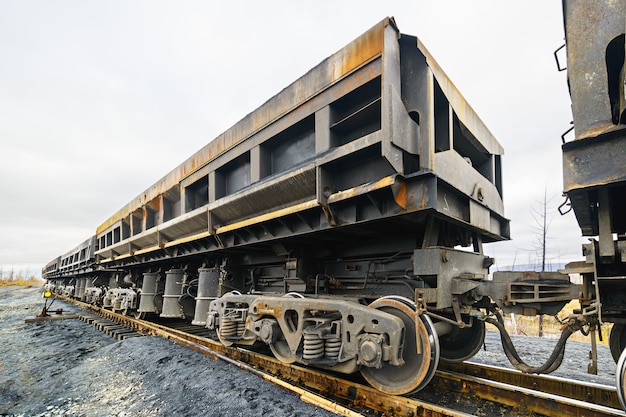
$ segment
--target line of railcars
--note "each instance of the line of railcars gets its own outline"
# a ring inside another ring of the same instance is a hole
[[[573,285],[565,273],[503,272],[488,273],[493,260],[483,254],[483,244],[509,239],[509,223],[503,211],[502,148],[417,37],[400,33],[393,19],[386,18],[321,63],[227,130],[115,213],[97,228],[95,235],[70,252],[50,262],[42,271],[52,291],[140,317],[180,318],[213,330],[223,345],[267,344],[277,359],[347,373],[360,372],[368,382],[385,393],[404,394],[420,390],[429,382],[440,361],[461,361],[472,357],[483,344],[486,322],[500,323],[502,311],[523,314],[555,314],[571,299],[581,298],[584,309],[568,323],[571,330],[595,328],[601,318],[619,323],[624,311],[604,310],[600,306],[597,275],[587,271],[598,264],[592,255],[574,267],[584,271],[584,286]],[[540,369],[526,366],[507,342],[507,352],[517,367],[529,372],[552,371],[559,363],[550,363]],[[565,185],[580,222],[579,196],[597,195]],[[613,263],[624,261],[614,255]]]

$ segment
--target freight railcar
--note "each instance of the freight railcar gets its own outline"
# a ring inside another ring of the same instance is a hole
[[[626,17],[626,1],[589,3],[571,1],[564,3],[564,11],[567,47],[567,68],[572,104],[575,139],[563,143],[564,189],[579,225],[583,236],[598,237],[584,247],[586,260],[570,266],[585,276],[587,283],[594,293],[593,297],[600,321],[616,322],[611,337],[613,355],[617,358],[626,345],[626,336],[623,325],[626,321],[626,210],[626,100],[624,94],[624,32]],[[583,30],[591,19],[603,22],[591,31]]]
[[[564,0],[563,5],[567,53],[567,73],[572,104],[574,139],[564,134],[562,147],[563,155],[564,191],[579,224],[582,235],[591,237],[590,242],[582,247],[585,260],[568,265],[569,271],[583,275],[583,312],[591,323],[613,322],[609,343],[614,360],[618,361],[617,386],[621,403],[626,409],[626,351],[626,142],[625,47],[626,1],[609,1],[591,2]]]
[[[335,53],[230,128],[115,213],[96,229],[90,267],[68,270],[53,261],[43,273],[52,286],[70,285],[80,281],[78,297],[133,315],[184,318],[213,330],[224,345],[267,344],[278,359],[348,373],[361,372],[367,381],[384,392],[403,394],[422,389],[432,377],[440,360],[461,361],[474,355],[483,343],[486,323],[503,310],[524,314],[556,314],[566,302],[577,297],[581,290],[560,273],[495,273],[488,279],[493,260],[483,254],[483,244],[509,239],[509,223],[503,212],[502,148],[417,37],[400,33],[393,19],[385,19]]]

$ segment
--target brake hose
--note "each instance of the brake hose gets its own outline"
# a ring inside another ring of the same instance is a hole
[[[550,373],[557,369],[562,362],[564,355],[566,341],[573,333],[581,328],[581,323],[576,321],[568,325],[563,331],[551,355],[543,365],[539,366],[532,366],[524,362],[520,357],[516,350],[508,333],[505,328],[501,314],[497,311],[493,311],[497,319],[488,316],[485,321],[493,325],[499,330],[504,351],[511,364],[517,369],[525,373],[542,374]]]

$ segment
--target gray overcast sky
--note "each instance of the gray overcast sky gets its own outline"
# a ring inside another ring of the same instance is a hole
[[[560,137],[572,121],[565,74],[557,72],[552,52],[564,42],[560,2],[540,0],[512,2],[498,0],[328,1],[305,2],[285,1],[106,1],[0,0],[0,268],[37,274],[46,263],[94,234],[100,223],[196,151],[325,58],[387,16],[394,16],[401,31],[420,38],[505,149],[504,170],[505,213],[511,222],[513,241],[485,246],[488,253],[496,257],[498,266],[527,263],[535,258],[536,225],[531,215],[531,205],[537,208],[546,188],[554,210],[562,200]],[[549,254],[553,263],[579,259],[582,240],[572,212],[564,217],[551,215]]]

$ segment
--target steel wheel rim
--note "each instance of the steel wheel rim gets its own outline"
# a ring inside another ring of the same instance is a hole
[[[368,383],[377,389],[388,394],[401,395],[419,391],[431,380],[435,373],[439,358],[439,347],[434,327],[428,317],[420,315],[420,320],[415,321],[415,306],[412,301],[401,297],[384,297],[373,302],[370,307],[382,310],[402,319],[405,325],[405,343],[403,353],[405,364],[401,367],[385,364],[379,369],[363,367],[361,373]],[[421,344],[421,354],[417,354],[417,346],[416,337],[419,333]]]
[[[483,345],[486,332],[485,322],[475,319],[472,327],[459,328],[455,327],[453,331],[454,335],[449,335],[443,336],[439,339],[441,360],[450,363],[458,363],[470,359],[477,354]],[[454,349],[455,345],[459,348]]]

